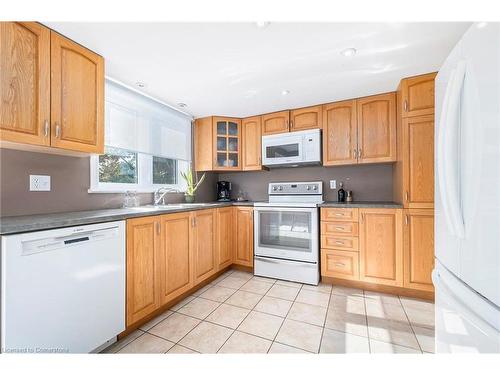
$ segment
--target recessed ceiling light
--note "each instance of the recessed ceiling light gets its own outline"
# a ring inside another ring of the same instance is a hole
[[[178,104],[177,103],[178,107],[182,108],[186,108],[187,106],[187,104],[185,103],[181,103],[183,102],[179,103]]]
[[[288,90],[284,90],[280,93],[284,96],[290,94],[290,91]]]
[[[138,81],[138,82],[135,83],[137,87],[141,88],[145,88],[146,86],[147,85],[143,82]]]
[[[487,26],[487,22],[480,22],[476,24],[476,26],[478,29],[485,28],[483,27]]]
[[[354,48],[348,48],[343,50],[342,49],[341,54],[344,56],[349,57],[354,56],[357,52],[358,51]]]
[[[262,21],[258,21],[257,23],[256,21],[256,26],[261,29],[266,28],[270,23],[271,22]]]

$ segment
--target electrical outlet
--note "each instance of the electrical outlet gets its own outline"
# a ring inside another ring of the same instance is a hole
[[[336,189],[336,180],[330,180],[330,189]]]
[[[30,191],[49,191],[51,190],[50,177],[51,176],[39,175],[30,175]]]

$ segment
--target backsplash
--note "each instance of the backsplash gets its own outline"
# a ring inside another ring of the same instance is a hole
[[[240,188],[245,194],[245,198],[251,200],[268,200],[268,191],[268,182],[318,181],[322,180],[325,200],[337,201],[337,190],[330,190],[329,181],[335,179],[338,187],[339,182],[344,182],[344,190],[353,190],[354,201],[393,201],[392,190],[392,164],[374,164],[366,165],[324,167],[319,166],[311,167],[304,167],[271,169],[270,171],[236,172],[219,174],[218,181],[230,181],[232,185],[232,198],[236,198]]]
[[[89,157],[74,157],[4,149],[0,149],[0,216],[12,216],[32,214],[114,208],[122,207],[123,200],[123,194],[109,194],[87,193],[90,185],[90,166]],[[197,201],[215,201],[217,176],[213,173],[207,173],[206,179],[197,192]],[[29,174],[51,175],[51,192],[29,192]],[[166,196],[168,203],[177,203],[183,201],[183,195],[173,193]],[[152,194],[139,194],[140,204],[152,204]]]

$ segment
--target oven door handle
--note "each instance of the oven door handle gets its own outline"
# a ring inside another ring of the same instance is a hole
[[[295,212],[309,212],[314,213],[318,211],[318,207],[301,207],[279,206],[254,206],[254,211],[274,211]]]

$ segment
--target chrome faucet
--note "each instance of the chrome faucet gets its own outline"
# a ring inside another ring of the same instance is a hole
[[[167,193],[176,192],[174,193],[179,193],[179,190],[174,188],[169,188],[161,187],[154,192],[154,204],[155,206],[160,204],[165,205],[165,203],[164,198]]]

